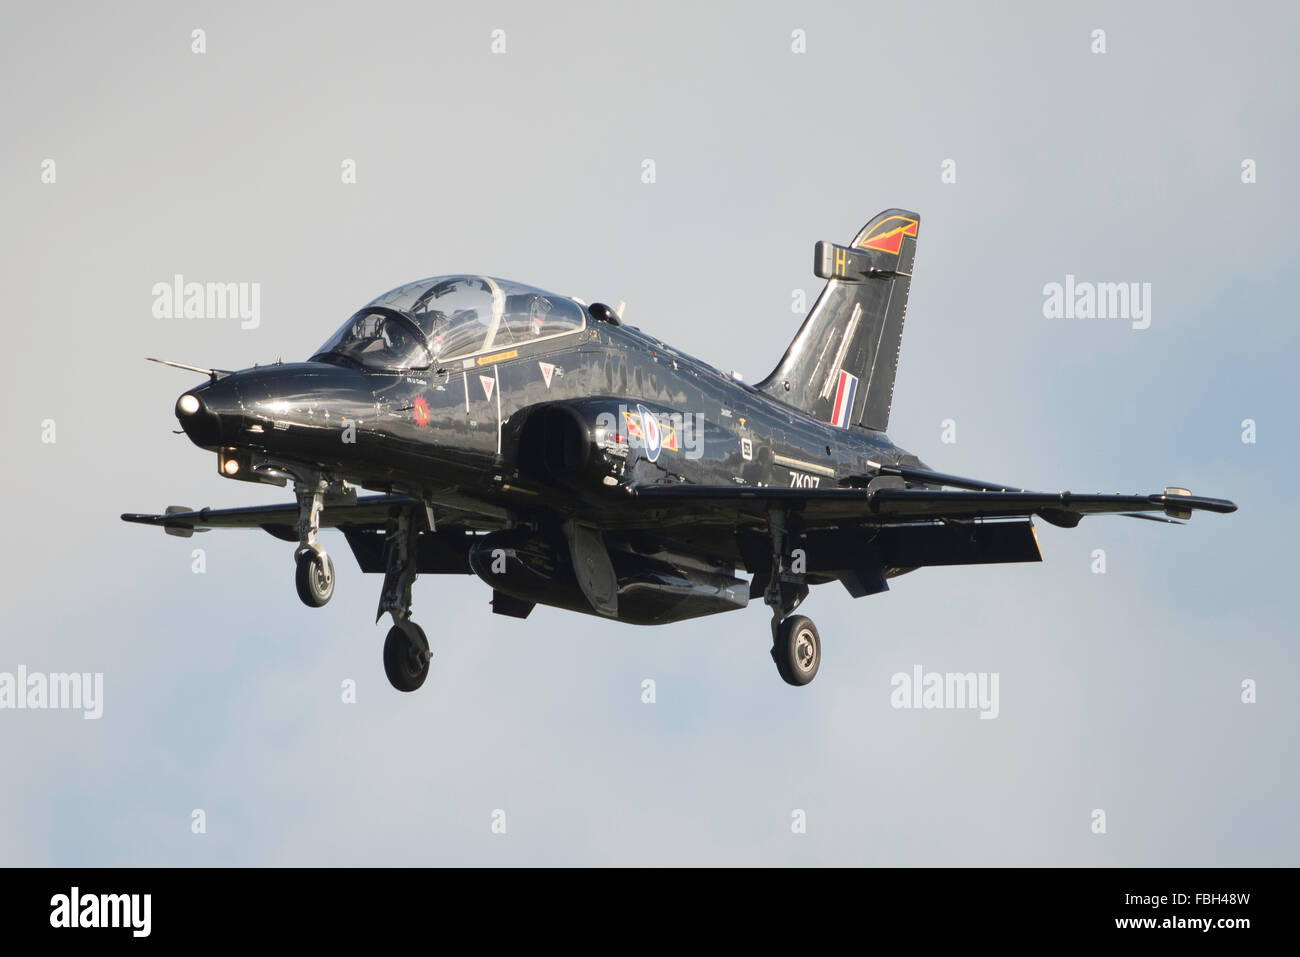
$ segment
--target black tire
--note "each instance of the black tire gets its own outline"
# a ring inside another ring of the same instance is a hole
[[[309,607],[321,607],[328,603],[333,594],[335,583],[334,567],[331,559],[326,553],[308,550],[298,555],[295,579],[296,589],[302,602]]]
[[[386,676],[396,690],[410,693],[420,688],[428,675],[430,663],[427,653],[428,643],[423,631],[415,624],[409,622],[407,626],[415,635],[409,634],[396,624],[391,628],[386,638],[383,651],[383,660]]]
[[[820,638],[814,623],[805,616],[795,615],[781,621],[772,653],[778,672],[783,680],[792,686],[803,686],[811,682],[816,675],[820,664]]]

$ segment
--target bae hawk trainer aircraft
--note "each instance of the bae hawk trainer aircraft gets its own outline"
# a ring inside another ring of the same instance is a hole
[[[209,377],[179,397],[174,412],[191,441],[215,455],[221,477],[294,487],[295,503],[231,509],[168,507],[164,513],[121,516],[184,537],[214,528],[259,528],[295,546],[297,592],[307,606],[324,606],[335,590],[334,564],[317,537],[321,528],[338,528],[363,571],[384,574],[376,618],[392,615],[382,658],[391,685],[408,693],[423,685],[432,655],[425,632],[410,619],[415,576],[476,574],[491,587],[493,613],[525,619],[537,603],[636,624],[660,624],[740,609],[759,596],[772,611],[772,658],[788,684],[807,685],[820,668],[820,638],[811,620],[795,613],[814,584],[838,581],[856,598],[884,591],[890,578],[925,566],[1041,561],[1031,517],[1069,528],[1089,514],[1115,513],[1176,523],[1196,510],[1231,513],[1235,504],[1170,487],[1151,495],[1046,493],[934,472],[886,436],[919,225],[918,214],[891,208],[872,219],[848,245],[816,244],[813,270],[827,283],[774,372],[752,387],[621,322],[621,310],[482,275],[441,276],[402,285],[358,310],[307,361],[231,371],[177,365]]]

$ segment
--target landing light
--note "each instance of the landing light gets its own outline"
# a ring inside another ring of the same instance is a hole
[[[200,406],[199,400],[192,394],[187,393],[181,396],[177,403],[179,411],[187,415],[191,415],[197,412]]]
[[[233,476],[237,474],[240,466],[238,460],[233,458],[225,460],[222,466],[224,473],[229,476]]]

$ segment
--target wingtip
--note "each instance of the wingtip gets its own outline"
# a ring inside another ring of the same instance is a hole
[[[1167,514],[1183,513],[1175,516],[1188,519],[1192,511],[1201,510],[1224,514],[1229,514],[1237,510],[1237,505],[1230,500],[1194,495],[1188,489],[1177,487],[1166,487],[1162,495],[1152,497],[1152,501],[1164,505]]]
[[[1238,507],[1235,502],[1223,499],[1202,498],[1197,503],[1200,508],[1207,510],[1217,512],[1223,514],[1229,514],[1237,511]]]

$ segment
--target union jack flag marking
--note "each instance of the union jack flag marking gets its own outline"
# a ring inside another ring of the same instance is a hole
[[[833,405],[831,424],[840,427],[848,427],[858,384],[858,378],[841,369]]]

